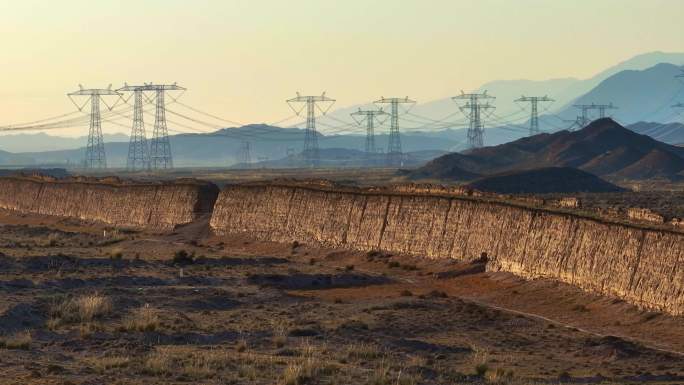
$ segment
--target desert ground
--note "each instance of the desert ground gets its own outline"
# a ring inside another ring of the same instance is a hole
[[[473,383],[506,384],[608,383],[619,384],[684,384],[684,321],[679,317],[641,310],[622,301],[588,294],[567,285],[545,280],[525,281],[506,273],[487,273],[481,259],[462,263],[375,252],[323,249],[310,244],[257,242],[247,237],[218,237],[211,234],[206,218],[167,233],[126,229],[66,219],[2,211],[0,221],[0,384],[450,384]],[[348,171],[335,174],[321,172],[314,176],[363,184],[387,180],[388,174],[363,175]],[[207,179],[230,181],[245,180],[237,171]]]

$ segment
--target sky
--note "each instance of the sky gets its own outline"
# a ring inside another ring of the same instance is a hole
[[[180,99],[187,105],[239,123],[274,122],[292,115],[285,101],[298,93],[314,95],[324,92],[336,99],[339,108],[386,97],[408,96],[422,103],[480,87],[483,83],[499,79],[587,78],[630,57],[650,51],[684,52],[684,1],[678,0],[249,0],[0,0],[0,34],[3,38],[0,78],[0,126],[36,120],[76,110],[65,94],[78,88],[79,83],[88,88],[120,87],[125,83],[177,83],[189,89]],[[86,126],[53,131],[60,135],[87,135]],[[104,132],[126,132],[125,128],[104,123]]]

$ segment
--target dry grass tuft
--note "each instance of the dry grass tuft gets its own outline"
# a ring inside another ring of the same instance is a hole
[[[349,359],[354,361],[359,360],[365,360],[365,361],[377,359],[382,357],[386,354],[377,346],[372,344],[364,343],[349,345],[347,348],[347,356]]]
[[[143,365],[143,369],[145,373],[160,376],[181,375],[196,379],[201,378],[210,378],[216,376],[220,371],[232,366],[233,361],[228,351],[215,349],[201,349],[185,346],[159,346],[145,358]]]
[[[54,247],[59,245],[62,238],[60,233],[54,232],[49,234],[45,242],[43,242],[42,246],[45,247]]]
[[[76,298],[75,303],[81,322],[90,322],[95,319],[109,314],[112,310],[113,306],[110,298],[97,294],[87,295]]]
[[[112,369],[124,368],[130,365],[131,361],[130,357],[120,356],[105,356],[103,357],[91,358],[86,361],[92,366],[95,371],[99,373],[103,373]]]
[[[284,385],[299,385],[311,383],[319,383],[321,378],[332,376],[339,369],[331,365],[327,365],[320,357],[322,350],[318,349],[307,340],[305,340],[301,347],[300,356],[296,359],[288,364],[283,373],[283,377],[281,383]]]
[[[69,298],[53,304],[50,308],[50,314],[51,318],[47,323],[49,328],[54,329],[64,324],[77,323],[90,323],[96,319],[101,318],[111,313],[113,307],[111,299],[107,297],[96,293],[73,298]]]
[[[160,320],[158,314],[158,310],[150,307],[146,303],[146,305],[135,310],[123,320],[123,326],[124,330],[133,331],[153,331],[158,329],[160,325]]]
[[[487,373],[489,371],[489,367],[488,363],[489,359],[489,355],[487,351],[476,347],[473,351],[471,358],[471,362],[474,367],[475,375],[480,377],[484,377]]]
[[[12,336],[0,339],[0,348],[10,349],[17,350],[28,350],[32,341],[32,335],[28,332],[24,332],[22,333],[18,333]]]
[[[287,341],[287,336],[289,328],[289,325],[285,322],[281,320],[279,321],[275,320],[271,322],[273,331],[273,335],[272,340],[274,344],[277,348],[281,348],[286,345]]]

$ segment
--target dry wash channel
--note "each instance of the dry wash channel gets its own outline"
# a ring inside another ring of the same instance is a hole
[[[552,278],[598,293],[617,297],[645,308],[656,309],[676,315],[684,315],[684,234],[603,221],[579,215],[524,207],[502,202],[494,202],[465,197],[426,195],[360,190],[339,190],[322,187],[264,184],[227,186],[220,192],[210,224],[217,234],[246,233],[263,240],[312,242],[327,246],[366,250],[379,249],[428,257],[470,260],[486,252],[490,258],[487,269],[491,271],[507,271],[526,278]]]
[[[0,177],[0,208],[19,212],[73,218],[88,221],[94,221],[119,226],[144,228],[160,231],[171,229],[178,225],[191,222],[203,215],[210,213],[218,194],[218,188],[212,184],[190,180],[171,183],[142,183],[124,182],[115,178],[99,179],[81,178],[57,180],[47,177]]]

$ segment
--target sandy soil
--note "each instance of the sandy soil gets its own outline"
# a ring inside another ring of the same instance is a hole
[[[244,237],[216,238],[208,231],[206,219],[165,234],[131,231],[68,220],[2,212],[0,220],[0,384],[342,384],[566,383],[684,383],[684,322],[679,318],[642,311],[620,301],[593,296],[566,285],[544,280],[527,282],[506,274],[485,274],[483,262],[459,263],[377,253],[321,249],[309,245],[256,242]]]

